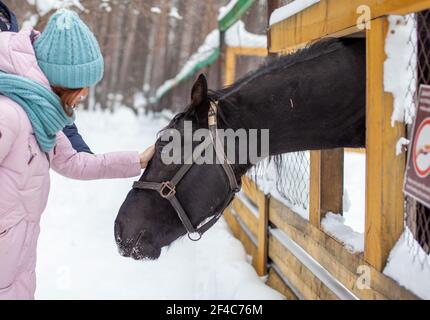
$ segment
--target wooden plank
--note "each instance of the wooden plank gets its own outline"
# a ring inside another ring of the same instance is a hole
[[[237,198],[235,198],[232,203],[232,206],[243,222],[249,229],[254,236],[257,237],[258,231],[258,225],[259,221],[257,217],[250,211],[244,203]]]
[[[224,50],[226,50],[225,55],[225,76],[224,85],[227,86],[231,85],[235,82],[236,64],[236,58],[235,51],[231,48],[228,47]]]
[[[321,150],[321,205],[320,218],[322,219],[329,212],[338,213],[342,214],[343,210],[343,184],[344,162],[344,151],[342,147],[338,149],[328,150]]]
[[[345,148],[344,151],[348,153],[355,153],[364,154],[366,153],[366,149],[364,148]]]
[[[321,166],[320,168],[321,160],[321,151],[310,151],[310,180],[309,193],[309,220],[312,225],[318,228],[320,227],[320,217],[321,199],[320,195],[321,195],[320,189],[321,185]]]
[[[398,14],[402,15],[413,12],[416,12],[430,8],[430,0],[325,0],[321,0],[320,2],[293,16],[270,27],[270,52],[281,52],[287,50],[287,48],[310,42],[328,36],[343,36],[361,31],[357,27],[357,22],[362,12],[357,10],[361,6],[367,6],[370,10],[370,19],[374,19],[385,16],[389,14]]]
[[[256,263],[256,270],[259,275],[262,276],[267,275],[268,246],[268,227],[269,205],[270,197],[265,195],[261,194],[257,201],[258,201],[259,215],[258,221],[257,238],[258,241]]]
[[[224,86],[228,86],[234,83],[236,79],[236,62],[237,56],[254,56],[263,57],[267,56],[268,52],[268,48],[254,48],[232,47],[225,47],[225,73]]]
[[[247,56],[264,57],[268,55],[268,49],[266,48],[261,48],[233,47],[228,47],[229,52],[232,52],[236,57],[239,56]]]
[[[258,206],[256,199],[257,199],[262,196],[264,196],[264,193],[257,187],[256,183],[246,176],[242,178],[242,190],[248,198],[250,201],[254,202],[255,205]]]
[[[224,211],[224,217],[226,220],[232,231],[234,236],[242,243],[245,249],[246,253],[253,257],[253,264],[255,268],[254,264],[256,260],[257,247],[256,246],[247,234],[243,229],[239,223],[237,218],[232,212],[229,208]]]
[[[276,9],[280,7],[281,7],[281,1],[279,0],[268,0],[267,3],[267,25],[269,25],[272,12]],[[267,40],[268,48],[272,47],[271,46],[270,44],[271,42],[271,35],[269,27],[267,30]]]
[[[417,299],[417,297],[402,287],[398,285],[395,281],[379,272],[367,264],[362,258],[362,254],[353,254],[346,250],[343,245],[329,235],[310,224],[310,223],[292,211],[277,200],[272,198],[270,202],[269,220],[284,232],[294,241],[310,254],[311,256],[360,299]],[[357,272],[360,266],[368,267],[370,272],[371,288],[364,290],[359,288],[357,282],[359,275]]]
[[[366,198],[365,247],[365,260],[377,270],[382,271],[386,263],[389,253],[403,232],[404,222],[404,198],[402,189],[405,167],[405,153],[396,156],[395,147],[398,140],[405,135],[405,125],[397,123],[393,128],[391,124],[391,117],[393,109],[393,100],[392,95],[384,92],[383,87],[384,62],[386,58],[384,48],[385,40],[388,29],[388,23],[386,17],[372,21],[372,27],[367,33],[367,94],[366,125],[367,129],[366,138]]]
[[[343,149],[336,149],[332,150],[311,151],[310,160],[310,221],[312,225],[319,228],[321,219],[329,212],[338,213],[342,214],[343,200],[343,173],[344,153]]]
[[[269,236],[269,251],[270,257],[282,272],[291,282],[294,286],[302,294],[305,299],[316,300],[316,299],[331,300],[337,300],[336,295],[317,277],[304,265],[287,249],[273,236]]]
[[[352,254],[340,243],[335,239],[321,230],[313,226],[307,221],[277,200],[273,198],[271,199],[269,213],[269,221],[289,235],[292,239],[303,247],[305,247],[307,241],[315,241],[320,246],[324,248],[329,254],[334,256],[340,264],[342,264],[352,272],[355,272],[360,262],[359,258],[361,254]]]
[[[299,299],[290,287],[287,285],[273,268],[270,268],[269,271],[268,276],[268,280],[266,284],[268,285],[279,292],[285,296],[287,300],[299,300]]]
[[[303,232],[298,228],[296,228],[289,224],[286,219],[280,219],[281,215],[277,216],[275,215],[273,222],[276,226],[286,233],[290,238],[298,244],[312,256],[319,263],[356,295],[361,299],[385,299],[384,296],[372,290],[367,290],[362,292],[356,288],[357,277],[356,270],[360,264],[359,259],[355,259],[354,256],[344,250],[343,246],[333,239],[333,241],[328,240],[329,236],[320,231],[308,223],[307,224],[315,234],[315,240],[313,239],[313,235],[307,234],[310,230]],[[325,248],[326,243],[330,247],[332,252],[336,252],[339,256],[336,256],[328,252]]]

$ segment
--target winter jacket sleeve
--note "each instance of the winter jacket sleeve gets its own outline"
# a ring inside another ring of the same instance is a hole
[[[73,179],[84,180],[108,179],[117,178],[125,178],[137,176],[141,173],[140,161],[138,152],[118,152],[96,155],[83,152],[76,152],[63,132],[57,133],[57,139],[52,161],[52,168],[58,173],[62,175]]]
[[[73,148],[78,152],[80,152],[93,153],[86,143],[83,139],[81,135],[79,134],[77,126],[75,124],[71,124],[73,125],[67,126],[63,129],[63,132],[69,140]]]
[[[20,123],[19,116],[17,112],[14,108],[10,108],[6,106],[3,107],[0,105],[1,110],[0,115],[0,165],[9,153],[20,131]]]

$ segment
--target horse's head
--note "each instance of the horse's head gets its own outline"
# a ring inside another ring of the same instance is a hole
[[[129,193],[119,212],[115,224],[115,237],[121,255],[138,259],[157,259],[161,252],[161,248],[170,244],[175,240],[188,233],[171,203],[165,199],[155,190],[134,188]],[[194,164],[178,183],[175,196],[185,212],[191,223],[195,227],[221,211],[230,199],[232,194],[229,188],[229,179],[219,164]],[[184,132],[186,127],[192,123],[192,131],[208,128],[208,114],[210,103],[206,78],[202,74],[193,86],[190,105],[185,112],[177,115],[162,132],[176,131],[181,138],[180,145],[184,148],[186,143],[190,143],[189,138]],[[183,166],[185,152],[181,152],[181,161],[169,164],[165,162],[166,145],[170,142],[160,137],[157,141],[155,154],[141,178],[140,181],[161,183],[172,179]],[[193,151],[199,143],[191,142]],[[168,188],[164,191],[168,193]]]

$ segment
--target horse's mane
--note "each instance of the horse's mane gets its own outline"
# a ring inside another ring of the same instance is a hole
[[[209,96],[212,100],[219,101],[232,107],[236,107],[234,103],[229,97],[240,90],[246,85],[259,80],[263,77],[270,74],[280,73],[297,64],[309,61],[343,48],[350,40],[347,38],[342,39],[332,38],[327,38],[311,43],[293,53],[282,56],[269,56],[266,62],[256,70],[250,72],[231,85],[225,87],[220,90],[209,90]],[[219,110],[219,115],[222,120],[228,127],[229,123],[228,118],[223,113],[222,107]]]
[[[348,42],[348,39],[327,38],[307,45],[303,48],[293,53],[278,57],[268,57],[268,61],[256,70],[249,73],[244,76],[231,85],[227,86],[220,90],[211,90],[210,93],[211,97],[217,100],[222,99],[227,99],[232,93],[236,92],[246,84],[254,81],[258,81],[260,77],[262,77],[272,73],[276,73],[284,71],[287,68],[299,63],[302,63],[319,57],[340,49]]]
[[[227,104],[233,105],[233,102],[228,98],[234,93],[238,91],[245,85],[254,81],[258,81],[260,78],[269,74],[281,72],[287,68],[299,63],[302,63],[319,57],[340,49],[348,42],[348,39],[327,38],[310,44],[299,50],[291,54],[279,57],[269,57],[265,63],[256,70],[248,73],[231,85],[218,90],[209,90],[209,98],[215,101],[222,101]],[[175,116],[166,127],[160,131],[174,127],[175,123],[176,123],[187,115],[187,111],[176,114]],[[221,107],[218,111],[221,119],[228,125],[228,120],[224,115]],[[188,105],[185,110],[189,109]]]

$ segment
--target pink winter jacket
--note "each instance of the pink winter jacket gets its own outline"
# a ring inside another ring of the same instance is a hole
[[[70,178],[86,180],[93,179],[122,178],[140,175],[141,170],[138,152],[122,152],[97,155],[76,152],[62,132],[58,133],[55,147],[48,155],[41,151],[34,136],[31,124],[25,112],[19,105],[8,98],[0,95],[0,299],[33,299],[35,290],[35,278],[36,246],[40,228],[39,222],[47,202],[50,185],[49,168],[53,169],[60,174]],[[37,63],[31,40],[38,35],[30,29],[24,29],[18,33],[0,32],[0,71],[25,77],[49,87],[49,83]]]

